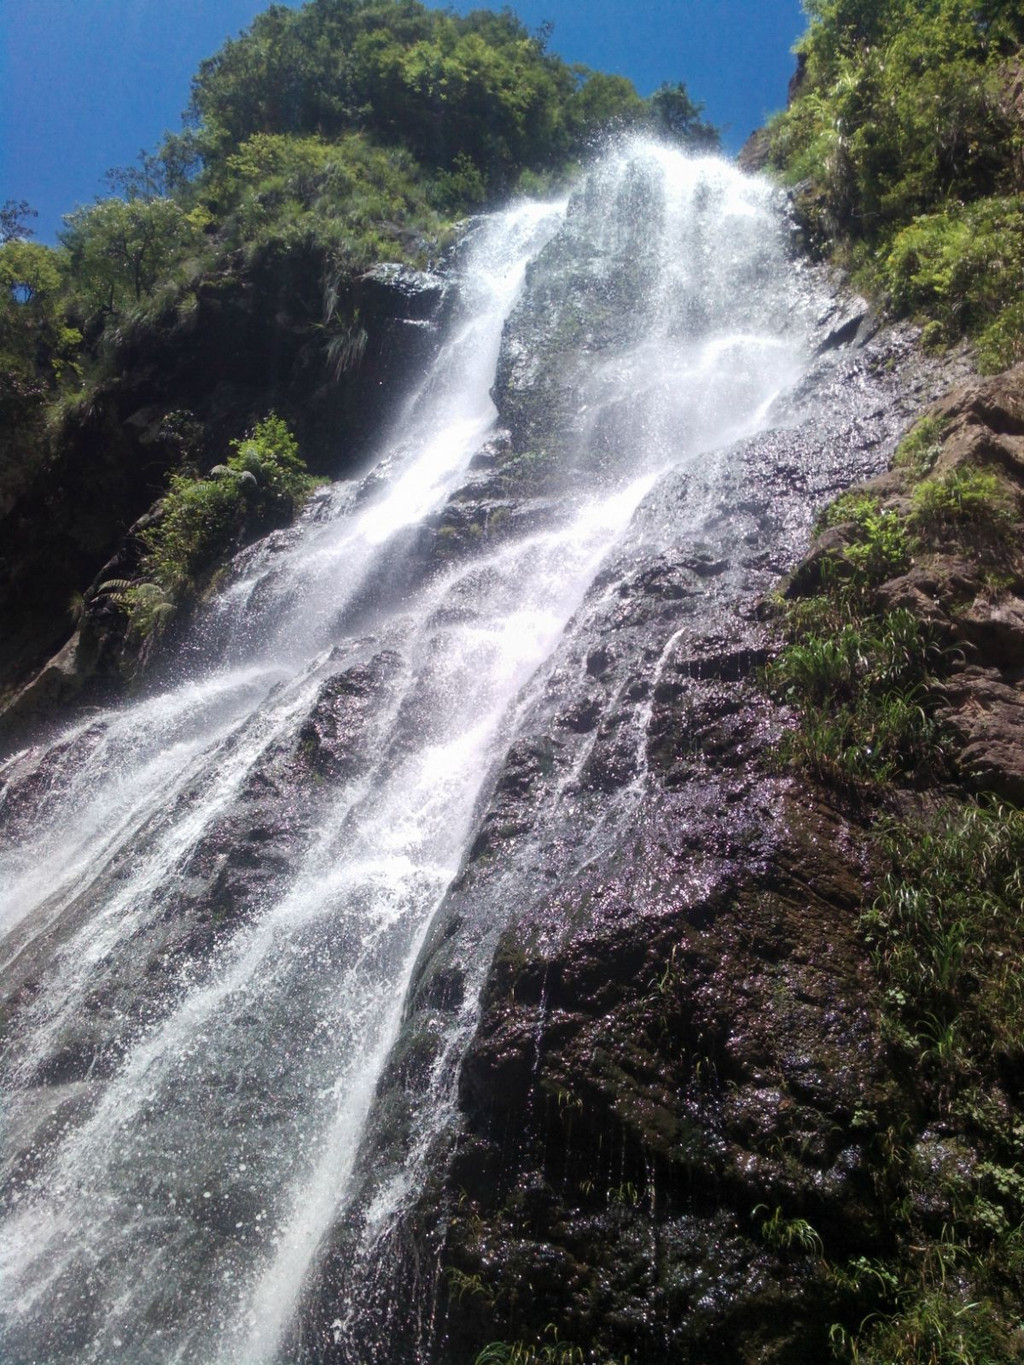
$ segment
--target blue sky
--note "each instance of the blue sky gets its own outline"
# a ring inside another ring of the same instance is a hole
[[[63,214],[103,193],[103,172],[134,161],[140,149],[155,147],[165,129],[176,129],[189,96],[189,81],[200,60],[248,25],[268,0],[0,0],[0,199],[27,199],[40,213],[34,225],[39,240],[53,242]],[[805,26],[799,0],[521,0],[511,6],[531,29],[548,20],[555,25],[550,47],[568,61],[628,76],[645,96],[664,81],[684,81],[714,123],[726,126],[725,146],[734,152],[767,114],[785,104],[787,82],[794,66],[790,48]],[[461,12],[483,7],[479,0],[459,0],[451,7]]]

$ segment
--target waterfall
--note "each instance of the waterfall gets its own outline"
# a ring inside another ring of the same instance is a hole
[[[195,674],[143,699],[79,719],[46,744],[13,755],[0,771],[0,948],[4,1009],[0,1353],[5,1363],[271,1365],[281,1353],[327,1237],[346,1218],[359,1148],[423,943],[475,837],[485,797],[570,621],[601,584],[608,557],[669,474],[689,471],[688,495],[670,526],[674,542],[707,543],[736,495],[729,450],[781,415],[781,398],[805,373],[819,295],[786,259],[786,232],[770,188],[720,163],[637,142],[606,155],[564,204],[520,204],[473,225],[458,264],[458,303],[432,370],[406,402],[367,477],[319,495],[298,531],[248,551],[196,630]],[[379,1225],[417,1178],[412,1158],[373,1213]],[[449,1071],[474,1017],[470,998],[452,1035]],[[642,783],[643,727],[631,740]]]

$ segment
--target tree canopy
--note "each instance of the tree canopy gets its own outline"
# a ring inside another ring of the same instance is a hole
[[[647,106],[628,81],[568,65],[547,50],[548,30],[532,35],[508,8],[496,13],[480,9],[465,16],[427,8],[415,0],[314,0],[295,11],[276,4],[256,18],[249,30],[202,64],[193,82],[189,117],[207,162],[256,134],[317,136],[330,139],[354,130],[405,148],[428,170],[451,171],[460,160],[472,162],[490,194],[509,190],[522,170],[548,170],[577,155],[600,127],[637,123],[647,117],[669,135],[711,140],[714,134],[679,85],[688,117],[664,120],[664,104]]]

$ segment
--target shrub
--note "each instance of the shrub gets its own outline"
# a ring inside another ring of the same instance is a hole
[[[250,472],[267,494],[287,504],[283,509],[290,515],[299,501],[306,496],[314,484],[299,454],[298,445],[283,419],[272,413],[243,439],[232,443],[233,451],[227,462],[228,469],[235,473]]]
[[[1005,306],[995,319],[977,333],[976,344],[979,370],[984,374],[993,374],[1024,360],[1024,302],[1014,301]]]
[[[987,332],[1008,301],[1017,299],[1024,279],[1024,216],[1019,199],[995,197],[919,217],[898,233],[881,267],[881,281],[898,313],[927,315],[941,324],[948,339]],[[1012,319],[1005,320],[999,335],[1012,333]],[[992,336],[988,344],[990,353],[996,341]]]
[[[913,494],[913,505],[909,520],[914,529],[930,535],[971,530],[973,539],[981,531],[987,538],[1005,541],[1013,534],[1015,526],[1011,497],[1004,483],[994,471],[973,466],[961,466],[938,478],[929,478],[917,485]]]
[[[861,491],[853,490],[837,498],[818,519],[818,529],[841,525],[851,528],[849,540],[833,563],[833,570],[846,580],[849,586],[856,590],[872,588],[904,572],[910,563],[910,546],[903,520],[895,511],[881,508],[878,497]]]
[[[196,593],[205,575],[226,552],[246,534],[270,524],[286,524],[314,483],[299,456],[297,444],[283,420],[272,413],[243,439],[233,443],[233,451],[225,466],[216,467],[210,477],[198,479],[182,474],[173,475],[160,520],[141,534],[147,551],[141,566],[144,577],[177,600]]]
[[[169,491],[164,500],[162,517],[142,535],[147,552],[142,565],[143,572],[164,590],[177,596],[195,589],[201,574],[241,529],[245,518],[245,492],[240,482],[234,479],[196,479],[180,474],[171,475]]]
[[[1021,124],[1012,112],[1015,63],[1005,61],[1022,39],[1019,5],[986,0],[806,0],[811,25],[797,48],[804,62],[798,97],[769,126],[770,158],[788,183],[800,185],[796,208],[818,245],[856,267],[861,288],[887,296],[896,312],[921,317],[930,345],[945,344],[963,335],[979,339],[981,364],[991,371],[1022,355],[1024,311],[1019,305],[1024,259],[1021,226]]]

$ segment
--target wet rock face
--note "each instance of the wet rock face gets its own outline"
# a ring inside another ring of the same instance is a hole
[[[749,676],[766,641],[756,621],[738,621],[730,638],[686,634],[662,660],[646,724],[646,783],[637,798],[638,762],[627,770],[613,724],[599,728],[577,790],[563,790],[557,804],[576,807],[551,845],[551,785],[532,781],[533,886],[550,887],[512,918],[496,949],[475,1037],[463,1065],[458,1094],[464,1125],[446,1182],[460,1197],[420,1211],[423,1235],[441,1240],[450,1301],[440,1359],[467,1361],[493,1336],[529,1337],[556,1320],[563,1339],[655,1361],[747,1358],[756,1341],[765,1359],[809,1359],[823,1289],[812,1263],[768,1246],[758,1228],[778,1207],[837,1244],[876,1249],[885,1236],[854,1117],[886,1103],[882,1045],[875,1031],[857,922],[869,870],[846,818],[766,773],[778,726]],[[484,857],[470,866],[452,907],[465,920],[475,899],[520,898],[526,887]],[[618,793],[614,828],[594,839],[602,806]],[[523,861],[513,832],[500,861]],[[479,1278],[482,1294],[449,1292]],[[620,698],[634,686],[619,673]]]
[[[959,383],[924,413],[942,431],[927,478],[933,485],[995,476],[984,495],[991,505],[960,516],[935,517],[916,528],[913,560],[905,573],[878,586],[875,604],[879,611],[907,610],[923,624],[945,653],[951,675],[944,683],[944,701],[938,712],[955,744],[960,775],[968,787],[1019,803],[1024,797],[1024,758],[1019,739],[1024,711],[1024,559],[1018,527],[1024,496],[1024,365],[998,376]],[[850,526],[833,526],[819,535],[791,578],[787,591],[795,598],[816,592],[824,569],[850,541]],[[914,514],[915,479],[897,468],[869,481],[863,490],[878,497],[880,508],[903,517]]]
[[[814,1318],[815,1274],[766,1248],[752,1214],[758,1203],[807,1220],[832,1242],[871,1247],[881,1239],[880,1217],[851,1124],[858,1109],[875,1109],[883,1092],[879,1045],[863,997],[855,929],[863,868],[820,855],[844,830],[835,812],[804,810],[767,785],[749,806],[730,784],[707,782],[653,812],[631,866],[612,879],[582,878],[560,889],[558,913],[579,926],[562,935],[557,953],[539,959],[510,935],[499,948],[477,1037],[463,1071],[461,1098],[469,1123],[450,1178],[473,1195],[469,1208],[456,1211],[446,1233],[446,1263],[468,1276],[479,1274],[495,1297],[489,1311],[501,1322],[537,1328],[542,1312],[562,1324],[563,1337],[654,1360],[700,1358],[717,1343],[719,1359],[742,1359],[752,1319],[761,1317],[763,1340],[801,1349],[803,1318]],[[486,1307],[452,1304],[445,1359],[470,1359],[486,1330]],[[717,816],[721,801],[740,816],[726,839]],[[707,814],[695,820],[688,812],[695,796]],[[540,1304],[525,1288],[543,1282]],[[808,896],[804,878],[821,888]]]
[[[822,1356],[834,1307],[818,1260],[791,1239],[825,1237],[836,1254],[870,1255],[886,1243],[884,1198],[872,1176],[866,1121],[900,1107],[890,1089],[858,918],[874,872],[856,821],[773,768],[782,721],[757,686],[757,670],[774,645],[758,604],[805,550],[812,513],[852,480],[880,472],[911,415],[949,382],[940,367],[916,360],[909,337],[860,327],[858,307],[839,300],[820,320],[821,354],[805,381],[777,410],[779,425],[718,460],[678,469],[642,504],[626,542],[601,572],[544,675],[532,685],[526,720],[497,777],[465,866],[443,905],[423,953],[394,1063],[383,1080],[362,1160],[362,1197],[332,1238],[294,1347],[299,1359],[470,1362],[489,1341],[544,1341],[549,1325],[595,1360],[805,1362]],[[440,542],[458,554],[469,505],[484,537],[498,498],[504,519],[538,514],[540,432],[555,429],[571,444],[575,419],[557,386],[537,356],[566,324],[543,304],[550,282],[538,268],[506,333],[497,394],[510,433],[480,458],[475,489],[442,515]],[[367,1238],[377,1194],[394,1178],[421,1184],[400,1220]],[[661,534],[713,488],[716,507],[697,541]],[[372,1333],[343,1330],[336,1305],[357,1297]]]

